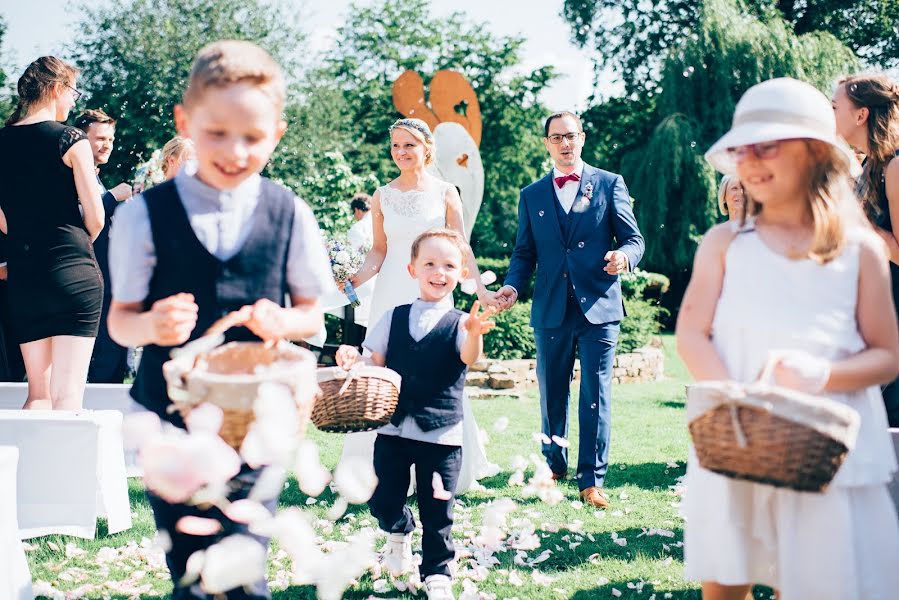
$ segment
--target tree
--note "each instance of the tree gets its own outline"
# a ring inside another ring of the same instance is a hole
[[[376,174],[379,181],[386,182],[397,175],[388,152],[388,126],[400,116],[392,103],[392,84],[407,68],[418,72],[427,83],[436,71],[447,68],[462,72],[477,92],[482,113],[483,131],[480,150],[485,166],[485,196],[471,241],[479,256],[508,254],[515,234],[518,190],[541,175],[546,167],[546,153],[540,142],[541,120],[547,113],[536,97],[555,75],[550,66],[514,76],[511,72],[519,64],[522,38],[493,36],[480,24],[471,22],[458,12],[444,18],[434,18],[428,0],[416,0],[400,3],[384,0],[371,6],[352,5],[347,22],[337,32],[339,42],[324,58],[322,68],[311,76],[312,80],[333,80],[343,96],[344,123],[352,141],[344,152],[348,161],[359,172]]]
[[[707,3],[701,0],[660,0],[652,2],[641,0],[565,0],[562,13],[571,26],[573,40],[581,46],[595,48],[597,73],[609,65],[623,74],[628,95],[642,94],[658,86],[661,65],[667,52],[692,35]],[[745,0],[741,8],[747,14],[766,22],[784,22],[793,33],[800,35],[816,32],[830,32],[869,62],[887,67],[899,64],[899,37],[894,26],[899,19],[899,0]]]
[[[656,125],[646,144],[637,147],[623,158],[622,171],[635,199],[635,213],[646,238],[646,251],[641,267],[669,275],[675,288],[688,276],[699,235],[716,221],[716,174],[702,157],[705,150],[730,127],[734,108],[740,96],[751,85],[773,77],[792,76],[809,82],[823,90],[828,89],[836,75],[859,67],[854,54],[829,33],[815,33],[795,36],[789,23],[776,18],[761,20],[743,13],[735,0],[707,0],[699,16],[695,34],[670,51],[662,66],[661,91],[656,100]]]
[[[4,123],[13,110],[15,105],[11,85],[14,82],[10,81],[6,72],[6,54],[4,46],[4,42],[8,26],[4,18],[0,15],[0,117],[2,120],[0,123]]]
[[[181,98],[195,54],[206,44],[221,39],[244,39],[258,43],[272,54],[282,67],[289,82],[297,79],[297,48],[304,39],[293,12],[284,5],[260,0],[127,0],[93,8],[85,4],[77,28],[79,34],[71,52],[77,65],[82,69],[81,85],[88,94],[86,106],[102,108],[118,119],[116,149],[107,171],[113,180],[129,179],[135,163],[166,142],[174,133],[172,108]]]

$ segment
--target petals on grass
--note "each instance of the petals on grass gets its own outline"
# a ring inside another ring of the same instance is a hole
[[[222,526],[220,522],[214,519],[192,516],[185,516],[178,520],[176,524],[176,530],[187,535],[202,536],[210,536],[222,530]]]

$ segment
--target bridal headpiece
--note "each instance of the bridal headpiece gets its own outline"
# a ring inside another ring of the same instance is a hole
[[[405,118],[395,121],[389,128],[390,133],[397,128],[408,128],[413,129],[419,132],[424,136],[426,141],[429,143],[433,142],[433,136],[431,130],[425,122],[419,119],[409,118]]]

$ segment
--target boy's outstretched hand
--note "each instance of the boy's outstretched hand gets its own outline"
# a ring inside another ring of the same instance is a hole
[[[490,305],[482,314],[480,311],[480,301],[475,301],[470,311],[468,318],[464,324],[464,328],[469,336],[480,336],[490,331],[497,324],[493,321],[489,320],[497,311],[496,307]]]

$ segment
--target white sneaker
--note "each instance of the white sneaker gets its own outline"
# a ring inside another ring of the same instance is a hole
[[[414,567],[411,542],[412,538],[412,533],[407,534],[389,534],[387,543],[383,551],[382,560],[383,565],[392,576],[397,577],[412,571]]]
[[[447,575],[429,575],[425,580],[428,600],[455,600],[452,591],[452,581]]]

